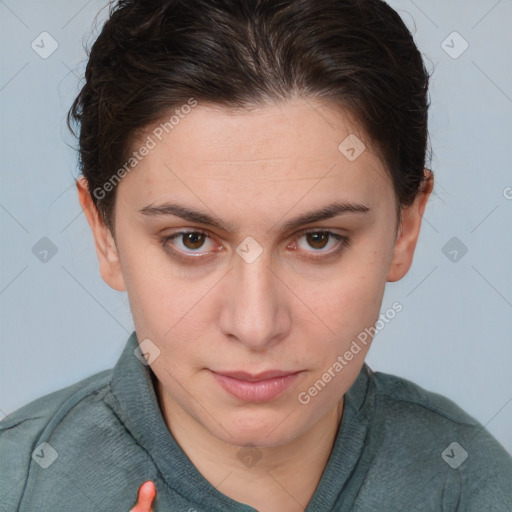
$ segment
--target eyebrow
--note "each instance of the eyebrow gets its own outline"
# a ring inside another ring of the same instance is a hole
[[[165,216],[169,215],[176,216],[188,221],[204,224],[228,231],[234,232],[238,231],[238,226],[230,223],[224,223],[204,212],[192,209],[176,203],[167,203],[159,205],[147,205],[139,210],[140,213],[147,216]],[[367,213],[371,209],[365,205],[358,203],[334,202],[316,210],[309,211],[293,218],[284,223],[282,227],[285,231],[294,229],[302,225],[324,220],[348,213]]]

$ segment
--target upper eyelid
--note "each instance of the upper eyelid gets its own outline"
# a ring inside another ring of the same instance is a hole
[[[291,236],[295,237],[309,233],[321,232],[335,234],[339,234],[332,228],[309,227],[311,228],[303,228],[287,236]],[[163,235],[163,237],[168,237],[177,236],[183,234],[197,233],[206,235],[208,238],[215,239],[216,237],[215,235],[211,235],[209,231],[204,229],[196,228],[192,228],[188,229],[184,228],[169,235]]]

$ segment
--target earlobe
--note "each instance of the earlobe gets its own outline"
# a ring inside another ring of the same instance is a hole
[[[405,276],[412,264],[415,249],[418,239],[424,212],[426,205],[432,191],[434,182],[433,175],[430,170],[425,169],[425,179],[419,192],[413,203],[409,207],[402,209],[402,219],[399,228],[399,232],[395,243],[392,261],[388,272],[387,281],[392,282],[398,281]]]
[[[97,255],[100,269],[100,273],[104,281],[112,288],[118,291],[126,291],[126,288],[119,257],[119,253],[114,239],[110,230],[103,222],[89,192],[87,181],[83,176],[76,181],[77,189],[80,203],[85,214],[93,235]]]

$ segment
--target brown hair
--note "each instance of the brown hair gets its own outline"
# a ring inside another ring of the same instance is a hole
[[[83,86],[68,114],[68,125],[72,130],[72,121],[79,124],[79,157],[81,171],[91,191],[102,190],[102,195],[92,193],[93,201],[106,225],[114,232],[113,217],[116,187],[103,187],[127,160],[136,134],[176,107],[195,101],[215,104],[228,108],[243,109],[270,102],[284,101],[294,96],[326,99],[350,111],[378,151],[393,181],[398,211],[412,203],[425,179],[424,169],[427,152],[428,83],[430,78],[411,34],[398,14],[382,0],[120,0],[110,6],[109,17],[90,51]]]

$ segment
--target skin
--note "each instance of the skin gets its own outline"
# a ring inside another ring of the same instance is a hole
[[[317,100],[298,98],[285,103],[240,112],[200,103],[118,184],[115,217],[115,237],[102,223],[83,179],[77,182],[79,198],[93,233],[102,278],[115,290],[127,291],[139,341],[149,338],[161,352],[151,365],[159,381],[156,391],[166,423],[180,446],[203,476],[221,492],[262,512],[304,510],[315,490],[330,455],[343,412],[343,396],[360,373],[370,342],[307,404],[299,403],[298,394],[309,389],[346,352],[357,335],[378,321],[386,282],[401,280],[411,266],[425,207],[434,182],[429,181],[409,208],[403,210],[399,228],[393,186],[378,155],[349,113]],[[278,397],[261,404],[237,399],[220,387],[210,370],[260,372],[269,368],[301,372],[291,387]],[[236,229],[220,228],[171,216],[148,216],[138,212],[142,207],[173,201],[208,214]],[[283,222],[336,201],[367,205],[368,213],[348,213],[284,231]],[[173,257],[157,238],[183,231],[203,231],[212,237],[190,241],[182,235],[167,244],[198,263],[185,263]],[[355,134],[367,147],[355,161],[349,161],[337,147],[350,134]],[[246,262],[235,250],[248,237],[254,238],[264,251],[251,263]],[[349,245],[333,256],[339,241],[300,233],[305,228],[312,231],[328,231],[349,237]],[[155,489],[143,488],[134,512],[150,511]],[[238,451],[242,448],[262,458],[247,468]],[[133,146],[136,151],[158,123],[148,127]]]
[[[138,496],[136,505],[129,512],[153,512],[152,504],[156,496],[156,489],[154,483],[151,481],[147,481],[141,485],[138,492]]]

